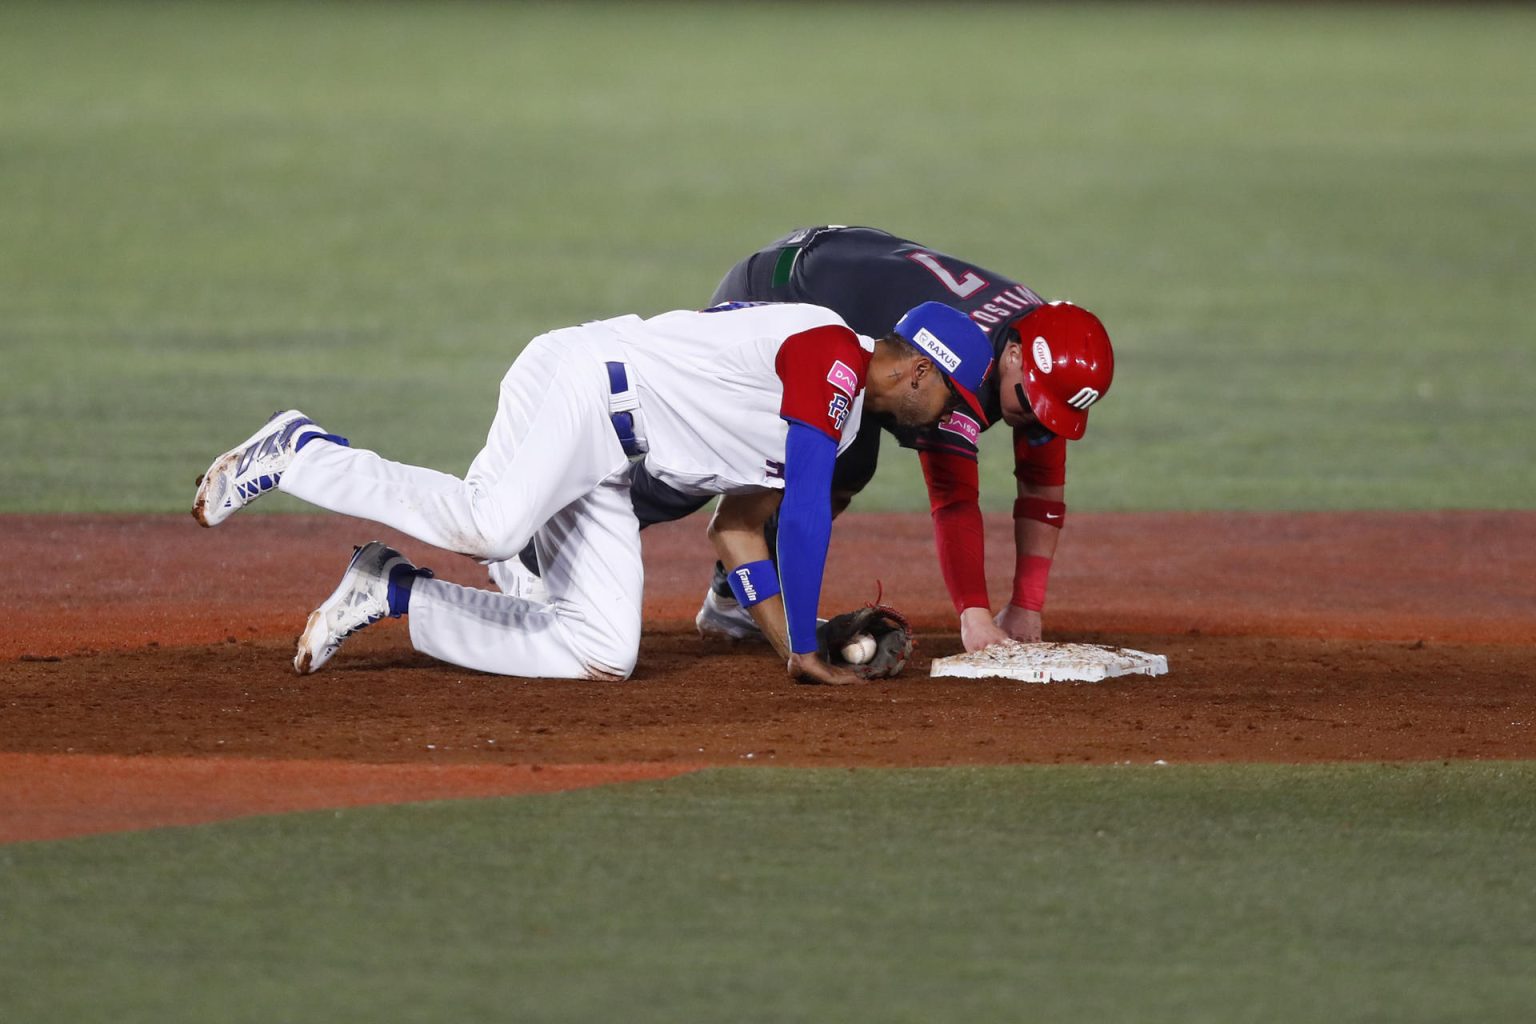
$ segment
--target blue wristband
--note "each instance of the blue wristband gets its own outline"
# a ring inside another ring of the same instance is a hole
[[[739,604],[745,609],[781,593],[776,566],[769,559],[742,564],[731,570],[728,575],[730,586]]]

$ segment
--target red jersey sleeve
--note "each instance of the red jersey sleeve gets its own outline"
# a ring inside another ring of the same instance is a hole
[[[920,451],[920,458],[929,492],[935,537],[941,572],[957,613],[972,607],[989,608],[985,573],[984,522],[979,506],[979,468],[975,458],[950,452]]]
[[[860,345],[855,334],[849,328],[839,325],[825,325],[792,335],[779,347],[774,369],[784,385],[780,416],[823,432],[835,441],[840,441],[855,398],[865,384],[870,356]]]
[[[1015,477],[1022,483],[1043,486],[1064,486],[1067,442],[1064,437],[1054,436],[1041,444],[1031,445],[1026,431],[1016,429],[1014,433]]]

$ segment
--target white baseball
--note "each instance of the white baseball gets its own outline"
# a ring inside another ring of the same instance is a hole
[[[840,653],[843,660],[847,663],[853,665],[860,665],[872,660],[877,648],[875,639],[871,636],[866,634],[862,634],[855,637],[842,647]]]

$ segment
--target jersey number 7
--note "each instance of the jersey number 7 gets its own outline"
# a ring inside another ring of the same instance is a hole
[[[967,270],[963,276],[958,279],[931,254],[924,252],[908,253],[908,258],[924,267],[936,276],[950,292],[963,299],[970,296],[987,286],[987,282],[973,271]]]

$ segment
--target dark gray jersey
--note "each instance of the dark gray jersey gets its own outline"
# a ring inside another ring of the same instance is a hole
[[[1001,352],[1015,319],[1044,302],[1032,289],[999,274],[881,230],[865,227],[823,226],[796,230],[744,261],[723,281],[715,299],[806,302],[833,309],[858,333],[875,338],[887,335],[906,311],[926,301],[941,301],[966,313],[989,334],[996,352]],[[927,449],[940,448],[974,456],[981,425],[961,414],[926,432],[900,438],[905,445]],[[997,379],[992,375],[979,393],[990,424],[1001,418]]]

